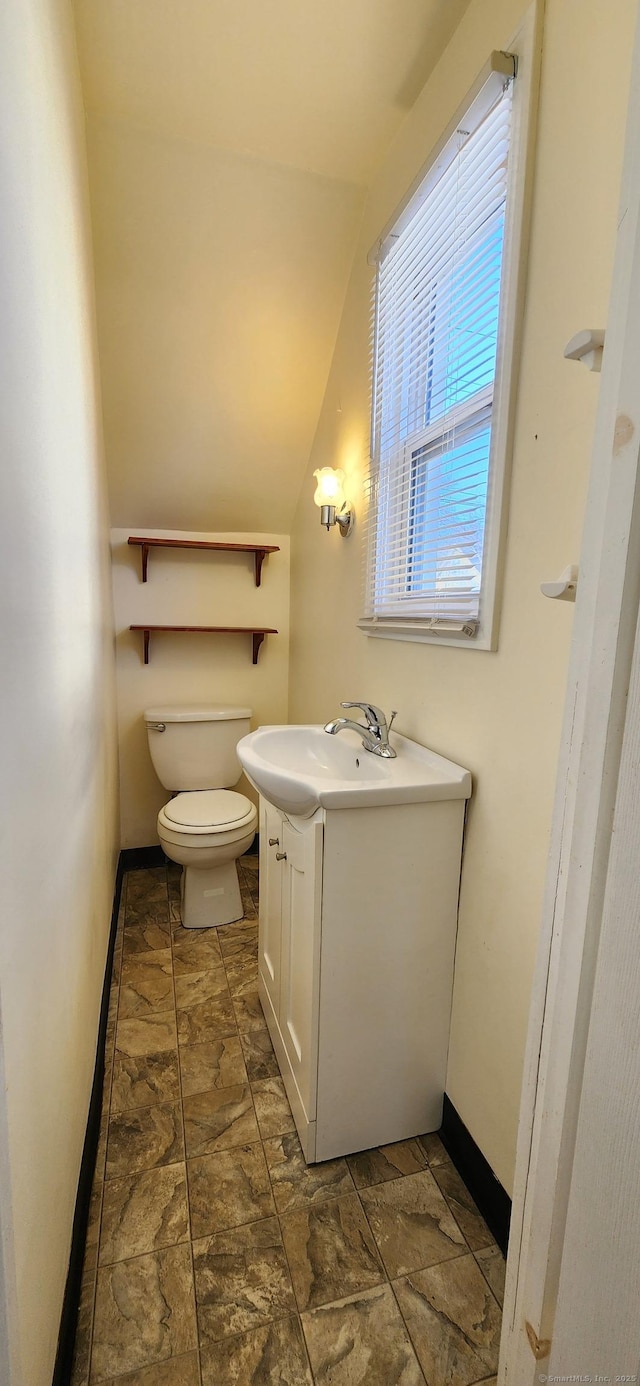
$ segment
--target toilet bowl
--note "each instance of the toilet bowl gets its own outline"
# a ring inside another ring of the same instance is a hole
[[[157,822],[158,835],[165,854],[172,860],[184,866],[181,893],[183,925],[190,928],[210,927],[239,920],[244,915],[235,861],[252,845],[257,824],[256,807],[242,794],[222,789],[180,792],[160,810]]]
[[[236,753],[237,742],[249,731],[251,709],[215,704],[151,708],[144,713],[151,758],[162,785],[177,792],[159,811],[157,823],[158,837],[167,857],[183,866],[181,893],[183,925],[187,928],[215,927],[242,919],[243,908],[235,860],[251,847],[257,826],[257,809],[246,796],[230,788],[239,779],[241,769]]]

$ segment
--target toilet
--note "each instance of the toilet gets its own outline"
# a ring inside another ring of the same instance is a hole
[[[236,753],[237,742],[250,731],[251,708],[219,704],[202,704],[187,706],[164,706],[147,709],[144,714],[151,759],[162,786],[176,792],[159,812],[157,823],[158,835],[166,856],[184,867],[182,878],[182,923],[187,928],[203,928],[226,924],[243,918],[243,909],[235,860],[251,847],[257,826],[257,809],[246,796],[232,789],[240,777],[241,768]]]

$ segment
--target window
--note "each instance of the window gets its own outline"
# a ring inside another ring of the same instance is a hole
[[[505,246],[515,61],[511,54],[493,54],[490,73],[376,250],[372,411],[372,459],[369,471],[364,630],[397,638],[433,638],[486,647],[490,642],[500,517],[498,480],[504,468],[505,430],[496,429],[496,369],[504,343]]]

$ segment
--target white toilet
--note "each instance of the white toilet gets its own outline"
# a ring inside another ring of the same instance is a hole
[[[230,923],[243,917],[243,909],[235,860],[252,846],[257,824],[257,810],[247,797],[228,788],[238,782],[241,769],[236,752],[238,741],[250,731],[251,708],[209,704],[205,705],[153,707],[144,713],[151,758],[158,778],[167,789],[178,791],[159,812],[157,826],[160,841],[167,857],[183,865],[182,886],[182,921],[186,928],[201,928]]]

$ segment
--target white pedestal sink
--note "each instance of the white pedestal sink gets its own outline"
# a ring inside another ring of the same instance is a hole
[[[260,873],[259,994],[306,1158],[310,1162],[408,1138],[440,1127],[446,1071],[464,810],[472,788],[469,771],[392,732],[396,759],[382,760],[364,749],[357,734],[347,730],[332,738],[319,726],[262,727],[239,742],[238,753],[248,777],[260,792]]]

